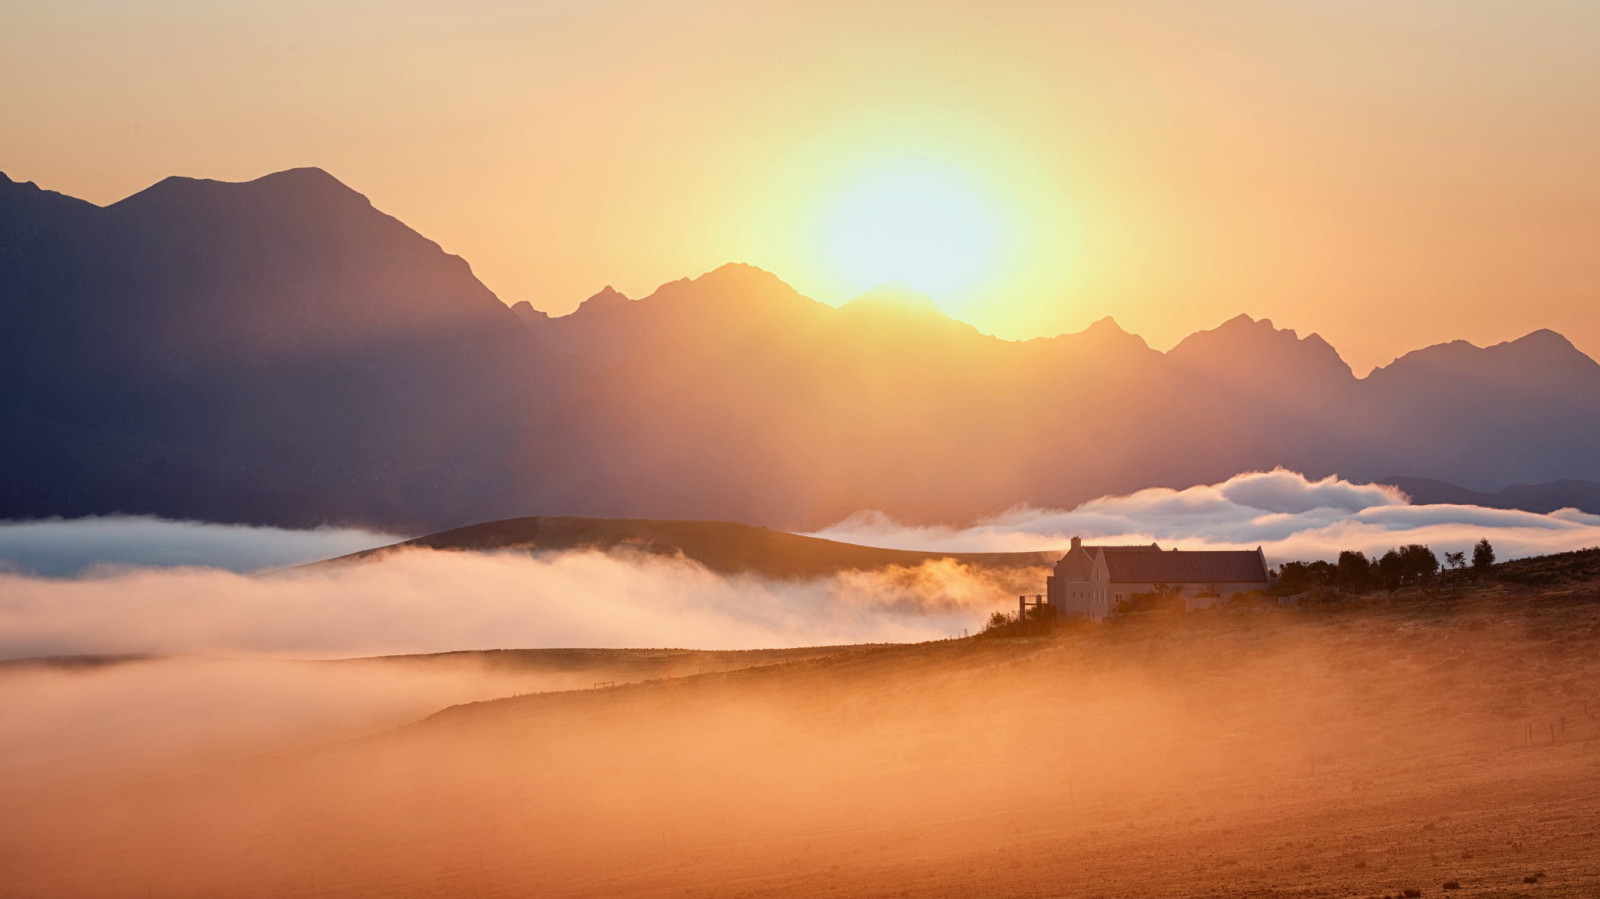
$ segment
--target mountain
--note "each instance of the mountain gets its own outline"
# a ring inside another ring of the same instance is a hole
[[[1365,380],[1377,427],[1393,436],[1388,443],[1390,471],[1409,471],[1452,482],[1488,486],[1529,481],[1544,482],[1566,478],[1596,479],[1600,468],[1595,451],[1600,434],[1600,366],[1554,331],[1539,330],[1513,341],[1482,348],[1458,340],[1412,352],[1375,371]]]
[[[737,264],[666,284],[639,299],[605,287],[568,315],[551,317],[524,303],[507,308],[455,258],[320,169],[295,169],[240,184],[173,177],[106,208],[0,177],[0,517],[122,512],[293,525],[352,523],[416,533],[533,513],[623,518],[736,520],[806,531],[867,508],[915,521],[965,521],[1021,503],[1059,507],[1151,486],[1185,487],[1271,466],[1372,480],[1400,471],[1492,492],[1508,485],[1600,477],[1600,365],[1548,330],[1484,349],[1460,342],[1422,349],[1358,379],[1326,341],[1241,315],[1160,353],[1107,318],[1076,334],[1006,342],[946,316],[927,298],[892,284],[837,308],[806,298],[769,271]]]
[[[1382,479],[1381,483],[1399,487],[1417,504],[1459,504],[1547,513],[1566,508],[1575,508],[1587,513],[1600,515],[1600,484],[1593,481],[1566,479],[1541,484],[1513,485],[1494,492],[1474,491],[1435,479],[1395,476]]]
[[[0,499],[7,516],[125,512],[291,524],[341,520],[391,525],[477,518],[513,480],[505,461],[530,419],[537,378],[518,319],[471,274],[470,268],[319,169],[296,169],[240,184],[172,177],[104,209],[9,180],[0,180],[0,381],[0,418],[8,435],[0,451],[7,472]]]

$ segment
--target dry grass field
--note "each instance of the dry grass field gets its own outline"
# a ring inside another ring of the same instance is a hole
[[[409,725],[336,744],[91,781],[8,781],[0,789],[0,894],[11,896],[463,897],[570,896],[1592,897],[1600,894],[1600,594],[1586,578],[1552,576],[1541,584],[1474,587],[1452,594],[1143,618],[1028,640],[976,639],[827,651],[737,670],[651,672],[644,681],[456,705]]]

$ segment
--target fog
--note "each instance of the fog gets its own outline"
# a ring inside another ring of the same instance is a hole
[[[950,641],[882,648],[755,670],[516,698],[453,708],[413,726],[352,740],[244,759],[235,754],[123,779],[39,789],[34,778],[0,779],[0,855],[11,889],[28,896],[330,896],[993,895],[1215,895],[1380,896],[1460,878],[1473,886],[1515,885],[1534,872],[1548,873],[1550,896],[1591,895],[1597,724],[1581,711],[1598,673],[1589,642],[1563,636],[1595,632],[1589,605],[1480,606],[1457,602],[1448,615],[1409,616],[1384,605],[1332,616],[1273,609],[1144,620],[1035,640]],[[96,688],[131,728],[165,733],[186,709],[127,707],[108,685]],[[56,720],[47,729],[57,740],[101,725]],[[223,681],[216,687],[254,705],[263,693]],[[347,694],[380,697],[386,688],[352,687]]]
[[[357,529],[293,530],[263,526],[227,525],[131,516],[109,516],[72,519],[0,521],[0,569],[51,577],[75,576],[98,566],[110,565],[150,567],[199,566],[241,572],[302,564],[393,543],[401,538]]]
[[[310,567],[258,576],[195,568],[106,570],[67,580],[0,574],[0,659],[63,654],[180,653],[242,653],[300,657],[348,656],[517,647],[683,647],[727,649],[927,640],[961,635],[1016,593],[1042,583],[1043,571],[996,573],[947,561],[798,582],[720,575],[684,559],[637,553],[572,552],[553,554],[439,552],[419,549],[392,553],[372,563]]]
[[[878,512],[861,512],[813,535],[830,539],[881,547],[949,551],[1022,551],[1060,548],[1076,535],[1092,543],[1121,544],[1160,543],[1164,548],[1210,549],[1262,547],[1270,561],[1334,559],[1342,549],[1374,554],[1407,543],[1426,543],[1438,553],[1467,550],[1480,539],[1490,539],[1502,560],[1600,546],[1600,517],[1568,508],[1548,514],[1448,504],[1413,505],[1400,490],[1384,485],[1360,484],[1333,477],[1314,481],[1290,470],[1240,474],[1221,483],[1181,489],[1151,488],[1125,496],[1100,498],[1068,510],[1019,507],[965,528],[907,525]]]
[[[80,665],[0,665],[0,765],[0,778],[99,777],[136,772],[145,774],[200,759],[212,762],[307,746],[319,746],[403,724],[451,704],[571,685],[547,672],[502,670],[464,660],[408,665],[373,661],[340,663],[218,658],[149,658]]]
[[[1494,887],[1548,872],[1553,897],[1590,895],[1598,744],[1600,611],[1586,596],[1506,598],[1490,583],[1467,592],[1294,609],[1264,606],[1070,626],[1051,638],[947,640],[1043,581],[1042,569],[996,573],[947,561],[799,581],[720,575],[685,559],[632,552],[464,553],[411,549],[363,562],[245,573],[214,567],[91,567],[72,577],[0,574],[0,656],[180,653],[122,660],[0,663],[0,869],[17,895],[237,896],[816,895],[840,889],[877,895],[1384,895],[1456,879]],[[1364,548],[1489,536],[1506,555],[1600,542],[1592,516],[1411,505],[1391,489],[1275,471],[1185,491],[1146,491],[1065,511],[1017,510],[967,530],[927,530],[860,515],[828,536],[924,548],[1011,549],[1059,546],[1067,536],[1184,545],[1267,545],[1272,554],[1304,555],[1319,546]],[[561,650],[401,659],[329,658],[501,647],[784,647],[877,642],[900,644],[716,654],[634,649]]]

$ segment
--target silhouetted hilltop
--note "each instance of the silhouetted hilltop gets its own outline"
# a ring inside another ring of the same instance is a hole
[[[374,559],[404,548],[470,551],[518,550],[547,551],[627,549],[656,555],[682,556],[721,573],[745,573],[777,578],[811,579],[848,570],[869,570],[897,566],[914,567],[928,561],[947,559],[983,568],[1027,568],[1053,564],[1064,552],[972,553],[943,553],[887,549],[857,545],[725,521],[613,519],[565,517],[527,517],[467,526],[331,560],[342,563]]]
[[[240,184],[174,177],[104,208],[0,177],[0,515],[14,517],[122,512],[286,524],[357,523],[415,532],[545,510],[622,518],[734,519],[805,531],[867,508],[918,521],[963,521],[1021,503],[1059,507],[1151,486],[1182,487],[1276,466],[1369,480],[1401,473],[1491,493],[1509,485],[1600,478],[1600,366],[1549,330],[1484,349],[1460,342],[1422,349],[1358,379],[1327,342],[1242,315],[1160,353],[1107,318],[1078,333],[1013,343],[984,334],[903,288],[886,288],[837,308],[804,297],[772,273],[737,263],[666,284],[637,300],[606,287],[568,316],[550,317],[524,302],[508,309],[457,259],[319,169],[294,169]]]
[[[1396,476],[1382,479],[1381,483],[1397,486],[1417,504],[1459,504],[1547,513],[1564,508],[1575,508],[1591,514],[1600,514],[1600,483],[1584,480],[1566,479],[1540,484],[1510,486],[1495,492],[1475,491],[1436,479]]]

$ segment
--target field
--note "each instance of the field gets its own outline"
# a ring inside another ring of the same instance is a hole
[[[748,656],[605,653],[459,655],[379,662],[306,663],[378,670],[445,665],[563,673],[570,688],[454,705],[409,724],[337,742],[312,740],[292,749],[82,777],[6,777],[0,801],[0,894],[11,896],[1054,896],[1379,897],[1384,896],[1591,897],[1600,891],[1600,597],[1592,583],[1538,569],[1545,585],[1472,585],[1456,593],[1139,618],[1040,638],[963,640]]]

